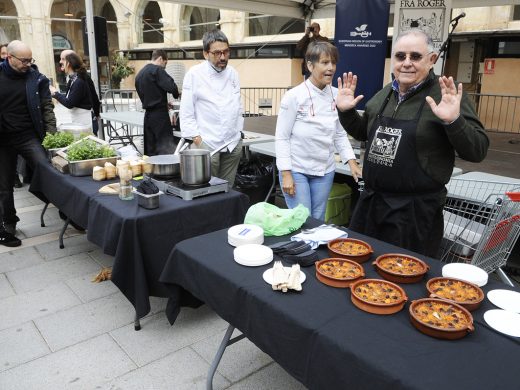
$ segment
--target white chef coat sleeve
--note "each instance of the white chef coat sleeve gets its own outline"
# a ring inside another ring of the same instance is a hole
[[[284,95],[282,99],[276,125],[275,142],[276,162],[278,170],[283,171],[292,169],[291,150],[290,141],[297,114],[297,98],[289,92]]]
[[[348,138],[347,133],[341,125],[338,120],[334,137],[334,143],[336,151],[340,154],[341,159],[343,163],[347,163],[347,161],[352,159],[356,159],[356,157],[350,142]]]
[[[242,132],[244,128],[244,119],[243,115],[244,111],[241,96],[241,94],[239,94],[239,103],[238,101],[239,107],[239,116],[237,120],[237,131]],[[236,83],[237,83],[238,89],[240,92],[240,83],[239,79],[238,74],[239,73],[235,72]]]
[[[193,73],[188,71],[184,78],[183,83],[182,94],[180,106],[179,115],[181,130],[181,136],[185,138],[191,138],[201,134],[197,123],[195,112],[196,97],[194,96]]]

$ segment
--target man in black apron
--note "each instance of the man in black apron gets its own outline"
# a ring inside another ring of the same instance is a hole
[[[176,100],[179,96],[178,88],[173,79],[165,70],[168,60],[165,50],[153,50],[152,55],[151,62],[143,67],[136,77],[135,82],[135,86],[142,103],[142,107],[146,110],[144,120],[144,154],[150,156],[164,154],[170,154],[174,152],[174,147],[173,128],[168,111],[168,106],[167,93],[170,93]]]
[[[485,157],[490,143],[469,98],[462,92],[462,84],[456,85],[452,78],[434,76],[432,69],[438,54],[433,51],[433,43],[430,37],[420,30],[413,29],[404,32],[397,37],[393,50],[393,82],[386,86],[367,103],[364,114],[360,116],[354,108],[363,96],[354,96],[357,78],[353,73],[343,74],[343,80],[338,80],[339,87],[337,104],[340,121],[349,134],[358,140],[368,142],[363,165],[363,174],[365,186],[352,217],[350,229],[423,254],[435,257],[438,252],[443,233],[443,218],[442,211],[446,196],[445,184],[449,181],[454,166],[455,152],[463,159],[474,162],[481,162]]]

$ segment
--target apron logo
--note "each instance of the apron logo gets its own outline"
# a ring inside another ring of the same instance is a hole
[[[368,161],[377,164],[392,167],[397,153],[398,148],[402,135],[402,129],[391,128],[389,127],[379,126],[376,131],[369,150]]]

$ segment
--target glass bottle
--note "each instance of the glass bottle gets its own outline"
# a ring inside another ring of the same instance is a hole
[[[123,167],[119,169],[120,182],[119,197],[122,200],[131,200],[134,198],[133,189],[131,181],[132,175],[132,171],[126,167]]]

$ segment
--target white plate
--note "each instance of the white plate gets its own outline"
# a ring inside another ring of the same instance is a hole
[[[460,263],[451,263],[443,266],[442,271],[442,277],[448,277],[457,278],[463,280],[473,283],[481,287],[487,284],[488,279],[488,275],[485,271],[478,267],[470,264]]]
[[[273,259],[273,253],[272,249],[266,246],[257,244],[247,244],[234,248],[234,260],[238,263],[245,266],[259,266],[264,265],[270,263]]]
[[[511,311],[516,313],[520,313],[520,293],[518,292],[502,289],[498,289],[487,292],[487,297],[494,305],[504,310]]]
[[[269,284],[272,285],[273,279],[273,268],[270,268],[265,271],[262,276],[263,276],[264,281]],[[306,280],[306,276],[304,272],[300,270],[300,283],[302,283]],[[290,274],[291,268],[292,267],[284,267],[284,270],[287,276]]]
[[[488,325],[497,331],[504,334],[515,337],[520,337],[520,314],[509,311],[504,310],[494,309],[495,310],[490,310],[484,313],[484,319]]]

